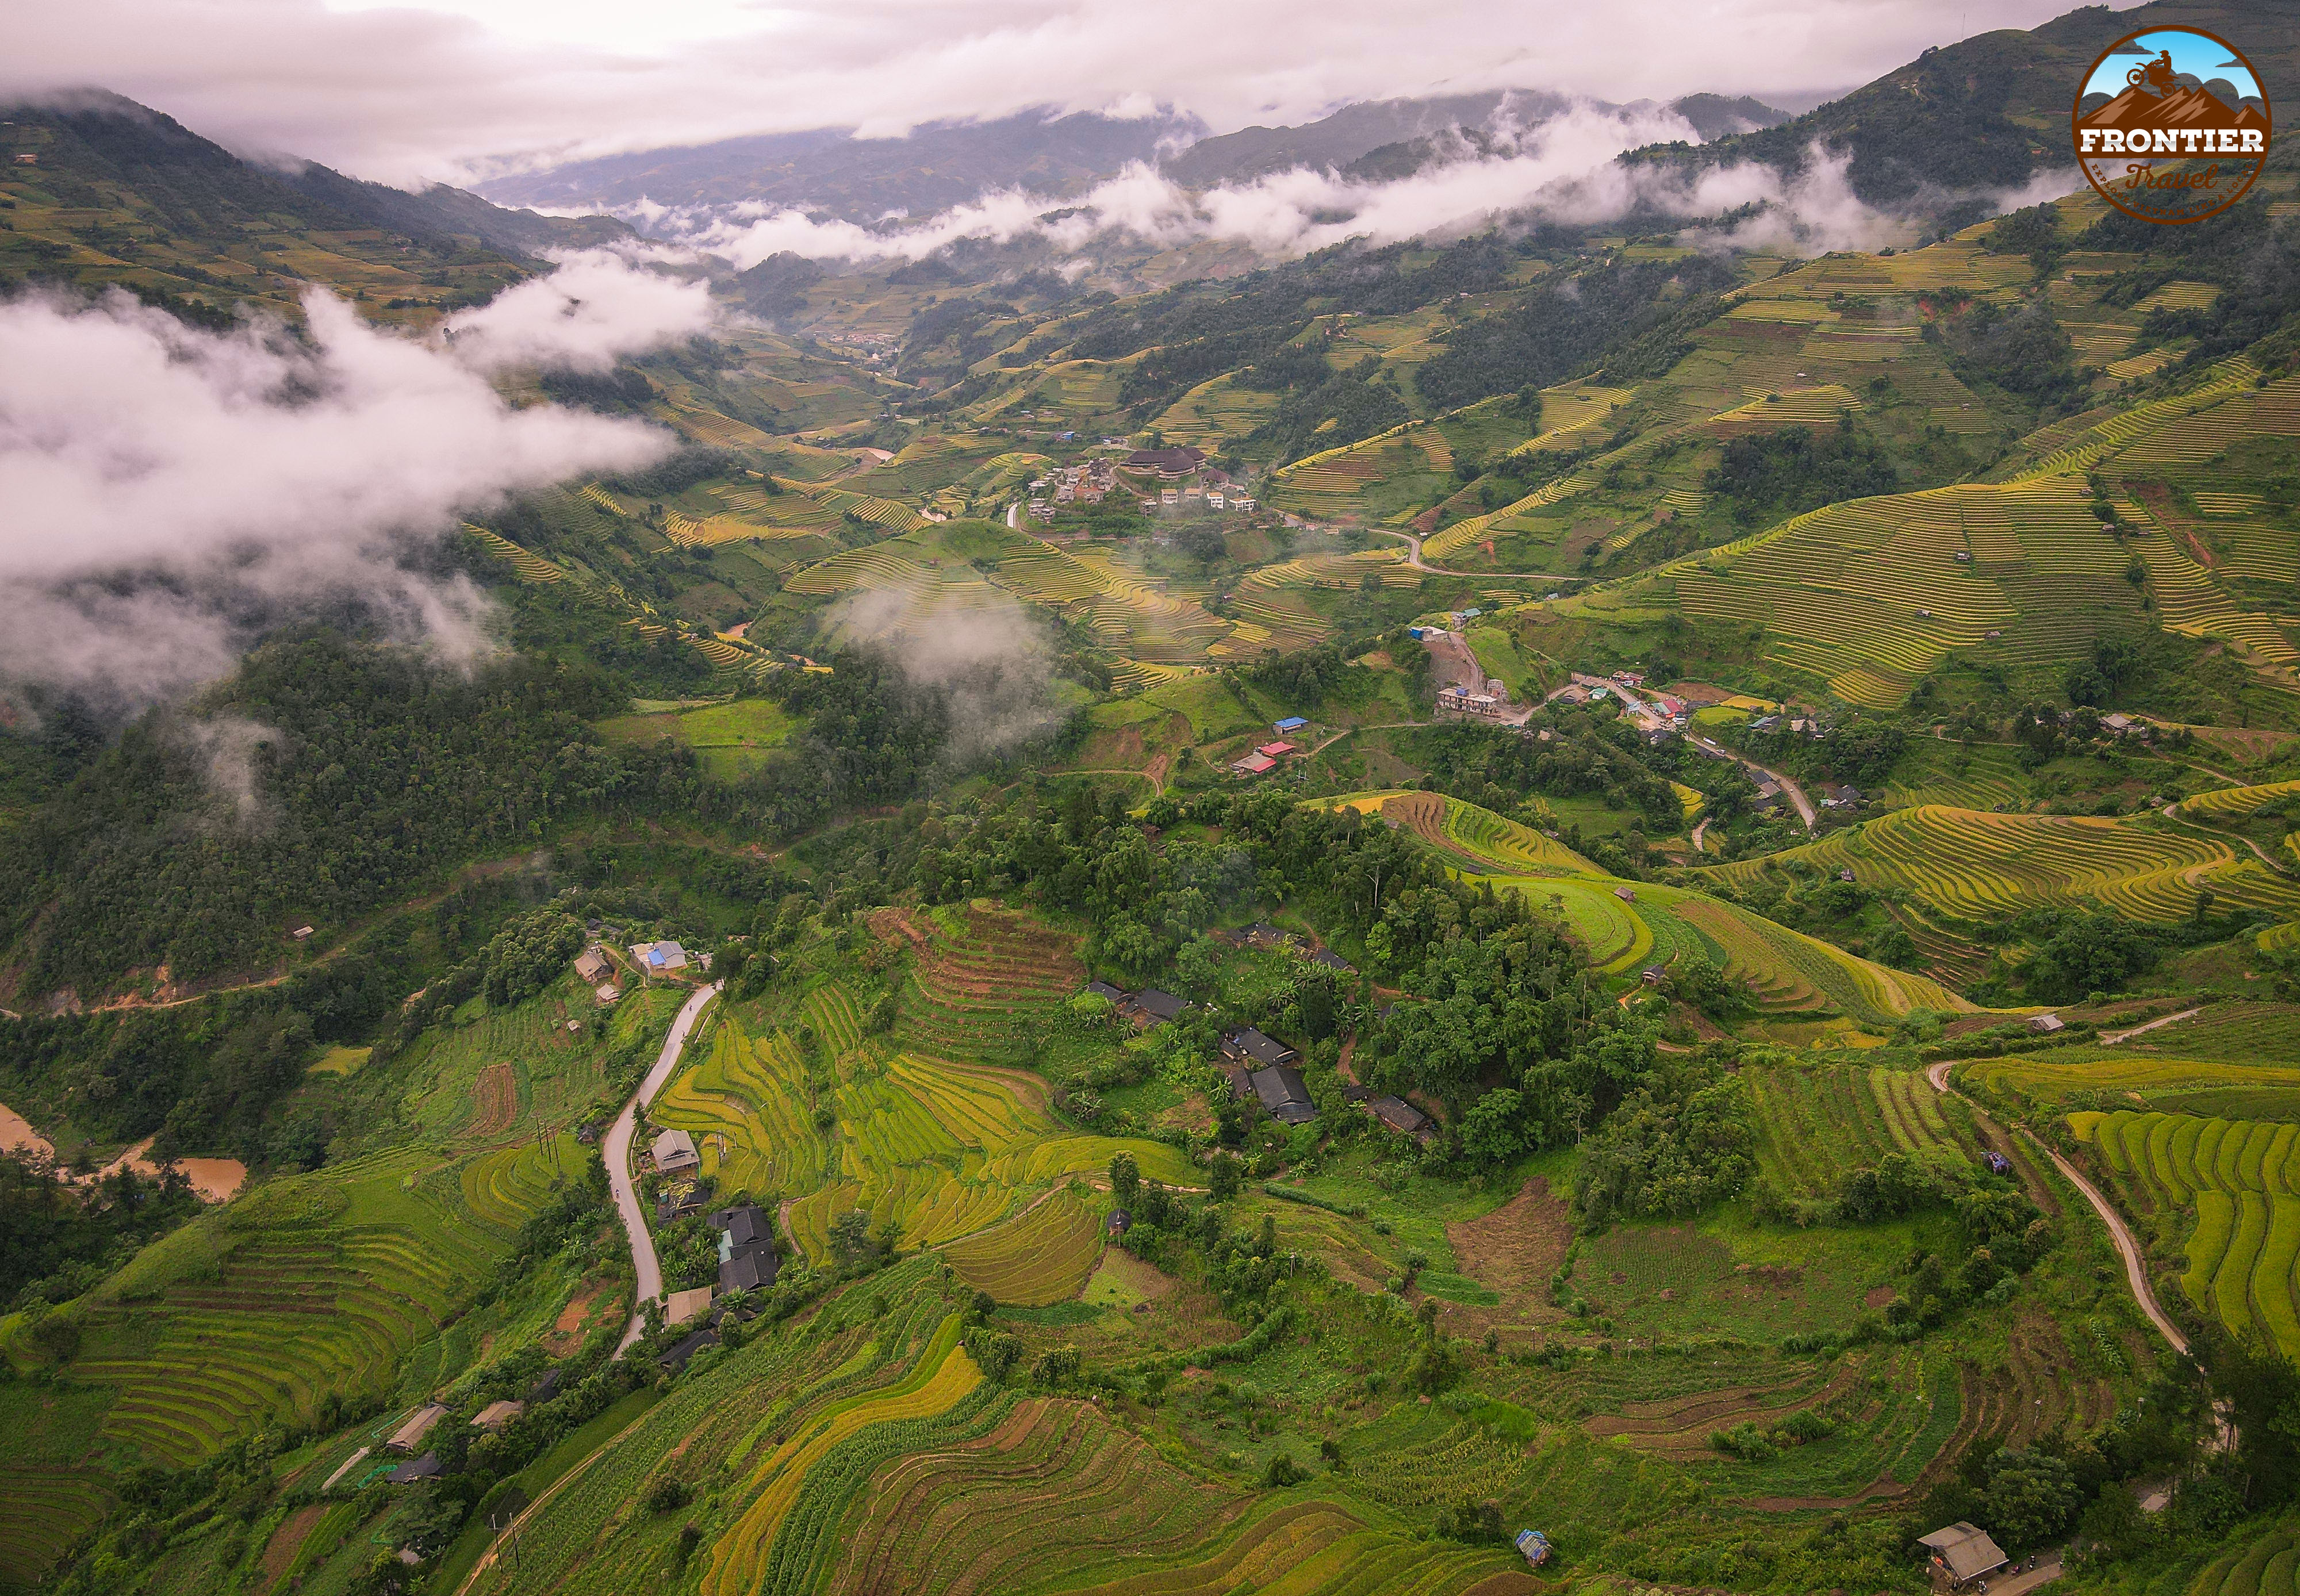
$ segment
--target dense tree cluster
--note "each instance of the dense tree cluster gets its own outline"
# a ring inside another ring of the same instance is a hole
[[[1704,476],[1704,488],[1730,502],[1736,522],[1749,527],[1843,500],[1896,492],[1902,485],[1898,468],[1873,436],[1855,428],[1848,411],[1834,428],[1818,433],[1802,425],[1733,438],[1725,444],[1720,462]]]

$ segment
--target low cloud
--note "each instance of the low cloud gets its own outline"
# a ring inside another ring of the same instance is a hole
[[[861,591],[835,604],[823,619],[827,634],[876,647],[896,663],[910,681],[941,694],[950,707],[950,734],[942,758],[956,769],[1009,750],[1055,728],[1062,717],[1053,693],[1052,650],[1046,632],[1012,597],[994,593],[988,603],[955,603],[901,586]]]
[[[598,249],[566,254],[552,273],[509,287],[486,303],[448,318],[442,331],[459,363],[489,373],[509,368],[547,365],[593,372],[605,371],[621,357],[700,336],[711,327],[714,316],[705,282],[686,282],[636,266],[621,253]]]
[[[1404,179],[1370,182],[1304,166],[1194,194],[1146,164],[1133,163],[1083,196],[1067,201],[1013,189],[997,190],[914,225],[876,228],[811,217],[799,210],[741,204],[706,213],[633,206],[623,214],[668,238],[716,254],[745,268],[778,253],[862,262],[921,259],[963,239],[1001,243],[1034,237],[1067,254],[1113,234],[1171,247],[1203,239],[1239,242],[1271,256],[1296,256],[1355,237],[1379,244],[1473,229],[1537,204],[1551,187],[1604,166],[1621,152],[1651,143],[1698,139],[1688,122],[1664,109],[1618,111],[1585,103],[1525,129],[1505,129],[1496,149],[1437,162]]]
[[[438,558],[462,515],[583,473],[641,468],[670,452],[677,440],[656,428],[549,405],[512,408],[485,375],[506,363],[583,365],[688,332],[688,303],[587,260],[568,278],[523,285],[473,313],[456,344],[427,344],[373,328],[330,294],[310,294],[301,336],[271,323],[219,333],[194,329],[116,291],[96,303],[35,294],[0,303],[0,680],[88,691],[127,709],[170,697],[228,672],[254,636],[290,618],[316,615],[370,625],[462,657],[484,648],[484,596]]]

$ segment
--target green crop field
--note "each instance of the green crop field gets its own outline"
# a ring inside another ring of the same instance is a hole
[[[2300,1261],[2300,1163],[2291,1160],[2300,1125],[2122,1111],[2082,1111],[2068,1117],[2079,1140],[2092,1145],[2128,1193],[2139,1193],[2153,1209],[2172,1213],[2192,1209],[2196,1218],[2186,1241],[2187,1267],[2180,1284],[2193,1303],[2241,1337],[2258,1330],[2288,1356],[2300,1352],[2300,1305],[2296,1305],[2295,1261]]]
[[[1975,1146],[1969,1126],[1954,1126],[1939,1096],[1918,1071],[1820,1064],[1809,1068],[1779,1067],[1743,1072],[1762,1130],[1759,1168],[1778,1190],[1792,1197],[1823,1198],[1834,1195],[1846,1172],[1873,1166],[1891,1153],[1938,1150],[1969,1153]]]
[[[2300,1588],[2300,1531],[2288,1524],[2232,1543],[2196,1575],[2186,1587],[2182,1596],[2293,1596]]]
[[[2274,873],[2227,843],[2138,819],[1999,814],[1929,804],[1893,813],[1771,858],[1713,868],[1717,878],[1738,888],[1800,863],[1829,873],[1848,868],[1863,885],[1904,887],[1927,905],[1955,918],[1978,920],[2029,905],[2102,906],[2135,920],[2168,922],[2193,913],[2199,888],[2208,887],[2221,902],[2291,912],[2300,911],[2300,885]]]
[[[988,1293],[1001,1303],[1032,1308],[1075,1297],[1094,1270],[1102,1251],[1102,1211],[1075,1185],[1064,1185],[1015,1219],[946,1247],[943,1254],[968,1285]]]

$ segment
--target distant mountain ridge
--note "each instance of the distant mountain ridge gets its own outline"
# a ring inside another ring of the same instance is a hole
[[[838,129],[764,136],[596,159],[484,183],[481,192],[501,204],[619,208],[644,202],[676,207],[724,206],[746,202],[785,205],[867,225],[896,214],[920,216],[970,201],[989,189],[1019,188],[1055,198],[1076,195],[1134,162],[1154,162],[1173,180],[1194,189],[1242,182],[1296,167],[1336,170],[1373,180],[1393,179],[1586,102],[1538,89],[1507,89],[1474,94],[1356,103],[1308,123],[1256,127],[1206,137],[1196,119],[1171,113],[1135,121],[1087,113],[1056,117],[1038,111],[979,123],[932,123],[903,138],[857,138]],[[1670,103],[1704,138],[1778,125],[1788,115],[1753,98],[1700,94]]]

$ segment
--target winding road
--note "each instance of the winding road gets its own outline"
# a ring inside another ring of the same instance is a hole
[[[722,984],[715,982],[696,990],[675,1017],[657,1060],[613,1123],[603,1143],[603,1155],[613,1199],[629,1237],[636,1280],[634,1313],[616,1351],[619,1356],[635,1342],[645,1329],[644,1306],[662,1294],[662,1276],[644,1206],[630,1171],[631,1146],[640,1113],[661,1090],[679,1066],[683,1048],[704,1008],[721,991]]]
[[[1796,781],[1782,772],[1770,769],[1708,737],[1696,736],[1690,739],[1700,746],[1742,765],[1746,769],[1773,781],[1791,802],[1809,834],[1817,825],[1817,810]]]
[[[2147,1278],[2140,1248],[2123,1218],[2113,1209],[2103,1193],[2063,1157],[2023,1130],[2021,1134],[2037,1149],[2045,1152],[2061,1174],[2085,1197],[2107,1229],[2123,1261],[2129,1287],[2140,1308],[2170,1344],[2184,1356],[2192,1356],[2188,1342],[2162,1308]],[[1955,1060],[1942,1060],[1927,1068],[1927,1078],[1936,1090],[1946,1094],[1954,1092],[1947,1079]]]

